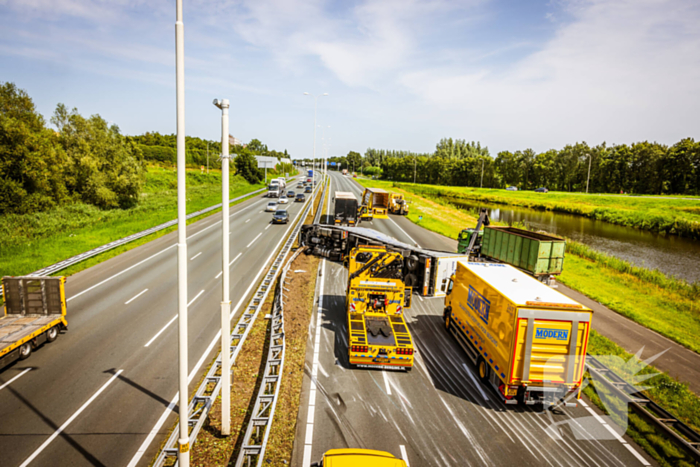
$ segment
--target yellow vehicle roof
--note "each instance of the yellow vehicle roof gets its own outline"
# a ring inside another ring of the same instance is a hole
[[[382,451],[363,449],[333,449],[328,451],[324,454],[323,463],[323,467],[406,467],[406,463],[402,460],[396,458],[390,453]]]

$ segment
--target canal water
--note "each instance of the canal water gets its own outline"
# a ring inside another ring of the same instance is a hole
[[[487,209],[492,220],[508,224],[521,222],[532,228],[545,231],[574,240],[627,261],[635,265],[659,270],[669,275],[684,279],[689,282],[700,282],[700,241],[680,237],[673,235],[662,235],[627,227],[612,224],[579,216],[556,212],[536,210],[510,206],[467,201],[460,199],[449,199],[450,203],[461,209],[476,212],[481,208]]]

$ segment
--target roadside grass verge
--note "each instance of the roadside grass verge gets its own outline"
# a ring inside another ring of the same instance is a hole
[[[0,234],[4,240],[0,244],[0,275],[21,275],[29,273],[99,246],[171,220],[177,217],[176,172],[171,169],[149,166],[146,186],[138,205],[131,209],[101,210],[87,204],[77,204],[65,206],[50,211],[32,214],[0,216]],[[188,213],[197,211],[221,202],[221,172],[212,171],[207,175],[190,169],[187,174],[187,185]],[[163,235],[168,232],[160,232],[106,253],[61,272],[62,275],[71,274]],[[230,197],[234,198],[259,189],[262,185],[251,185],[241,177],[233,176],[230,182]]]
[[[620,360],[607,358],[603,362],[622,377],[628,379],[636,375],[657,374],[652,378],[640,384],[647,388],[643,393],[687,425],[700,432],[700,399],[688,387],[650,365],[645,367],[640,364],[624,364],[634,357],[616,344],[592,330],[588,346],[589,353],[593,355],[616,356]],[[690,467],[696,464],[683,451],[679,449],[661,432],[630,410],[626,433],[662,466]],[[626,409],[621,402],[608,395],[608,390],[593,379],[591,385],[584,389],[584,394],[603,411],[612,417],[619,426],[625,426],[625,421],[620,419],[616,414],[623,413]],[[613,410],[609,410],[603,400],[608,404],[617,404]]]
[[[698,206],[699,199],[685,199],[667,196],[655,198],[647,198],[629,195],[619,196],[556,192],[550,192],[546,194],[523,191],[512,192],[496,189],[484,189],[468,187],[453,187],[404,183],[381,182],[428,198],[452,198],[518,206],[527,208],[562,212],[586,217],[614,224],[655,232],[700,239],[700,210]]]
[[[265,456],[265,464],[274,466],[291,465],[298,416],[303,379],[307,344],[309,336],[309,325],[312,315],[314,295],[318,273],[320,258],[312,255],[302,254],[292,263],[285,286],[289,291],[285,291],[284,314],[285,338],[286,343],[285,352],[284,374],[282,378],[275,414],[272,424]],[[293,271],[305,271],[297,273]]]

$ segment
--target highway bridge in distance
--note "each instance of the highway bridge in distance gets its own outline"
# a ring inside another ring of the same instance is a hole
[[[632,440],[595,418],[600,412],[589,405],[565,409],[551,416],[525,408],[504,407],[491,390],[478,382],[471,365],[442,325],[442,300],[415,297],[407,316],[418,351],[416,368],[410,373],[347,369],[344,308],[346,271],[340,264],[323,261],[319,293],[322,303],[320,316],[314,310],[307,354],[307,371],[301,396],[293,465],[319,460],[325,450],[342,447],[361,447],[385,450],[406,459],[411,466],[434,465],[656,465]],[[69,331],[50,346],[0,372],[0,466],[149,465],[176,418],[177,359],[176,288],[176,231],[68,278]],[[188,226],[189,328],[189,360],[190,382],[198,380],[217,352],[221,289],[221,216],[211,216]],[[233,207],[230,214],[231,244],[231,285],[233,309],[242,303],[258,281],[289,226],[270,224],[271,214],[263,212],[268,199],[258,196]],[[405,242],[453,252],[457,243],[414,225],[405,218],[395,217],[362,224]],[[361,187],[351,178],[332,172],[330,191],[361,192]],[[552,423],[560,423],[562,439],[555,439],[546,432]],[[292,220],[301,210],[301,203],[289,204]],[[576,433],[585,434],[598,440],[578,440]]]

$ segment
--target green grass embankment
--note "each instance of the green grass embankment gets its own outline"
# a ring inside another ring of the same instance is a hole
[[[670,234],[699,239],[700,235],[700,198],[692,199],[668,196],[648,197],[625,195],[626,196],[554,192],[544,194],[531,191],[522,191],[512,192],[499,189],[485,189],[466,187],[453,187],[404,183],[395,183],[398,188],[429,198],[447,198],[509,205],[534,209],[555,211],[582,216],[614,224],[660,233]]]
[[[149,167],[145,188],[136,207],[129,209],[101,210],[88,204],[76,204],[64,206],[50,211],[23,215],[0,215],[0,233],[2,240],[0,244],[0,275],[21,275],[29,273],[99,246],[171,220],[177,218],[177,187],[176,172],[171,168]],[[194,212],[221,202],[221,173],[217,170],[204,175],[198,170],[187,170],[187,213]],[[92,258],[61,272],[62,275],[69,275],[163,235],[176,227],[148,236]],[[234,198],[262,188],[264,184],[252,185],[239,176],[231,176],[230,181],[230,197]]]
[[[626,262],[591,249],[579,243],[567,241],[567,253],[564,272],[559,278],[561,282],[618,312],[666,336],[696,352],[700,352],[700,343],[696,340],[700,332],[700,287],[666,276],[662,273],[634,266]],[[477,218],[450,205],[448,198],[440,197],[428,198],[406,190],[404,184],[397,188],[390,182],[362,179],[360,183],[366,186],[383,188],[389,191],[402,192],[410,202],[409,220],[425,228],[454,239],[463,228],[475,226]],[[700,431],[700,399],[684,384],[650,365],[638,373],[654,373],[658,375],[643,383],[646,395],[688,425]],[[663,466],[688,466],[693,465],[669,440],[638,416],[630,414],[628,434]],[[633,357],[611,340],[593,331],[590,338],[588,350],[590,354],[619,356],[626,361]],[[602,409],[607,410],[596,392],[601,388],[587,388],[585,394]],[[611,365],[617,373],[623,369]]]

